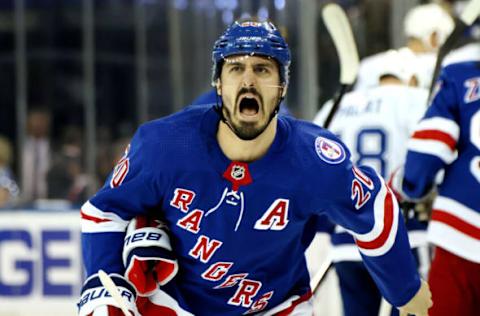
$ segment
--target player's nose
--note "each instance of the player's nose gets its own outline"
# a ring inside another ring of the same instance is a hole
[[[255,73],[251,67],[247,67],[242,76],[242,87],[251,87],[255,86],[256,80]]]

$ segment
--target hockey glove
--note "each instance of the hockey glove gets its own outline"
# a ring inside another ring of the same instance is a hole
[[[159,221],[150,221],[143,217],[137,217],[131,221],[127,229],[124,246],[123,255],[123,261],[126,268],[125,275],[128,280],[132,282],[140,296],[148,296],[152,294],[157,290],[159,285],[164,285],[170,281],[176,274],[178,270],[178,265],[171,248],[170,241],[166,226]]]
[[[78,316],[124,316],[116,301],[111,296],[107,289],[104,288],[97,274],[94,274],[87,279],[84,284],[80,300],[78,304]],[[117,287],[126,306],[133,316],[139,316],[135,301],[136,301],[136,293],[134,287],[123,276],[116,274],[110,274],[109,276]]]
[[[436,187],[434,186],[423,196],[419,198],[412,198],[408,196],[403,190],[403,184],[404,168],[405,167],[401,166],[392,173],[388,182],[388,185],[395,195],[406,219],[407,220],[412,217],[410,215],[413,211],[414,216],[413,217],[422,222],[428,221],[430,217],[434,200],[436,196]]]

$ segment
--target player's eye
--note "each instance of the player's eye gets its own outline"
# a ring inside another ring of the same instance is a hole
[[[241,71],[241,67],[237,65],[234,65],[229,68],[229,72],[234,73],[239,72]]]
[[[261,74],[268,74],[270,72],[268,68],[264,66],[256,66],[255,68],[255,72]]]

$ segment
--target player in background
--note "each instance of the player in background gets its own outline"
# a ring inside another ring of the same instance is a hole
[[[443,181],[437,186],[438,194],[434,201],[432,214],[428,229],[428,240],[436,247],[429,274],[429,280],[435,304],[429,313],[434,316],[443,315],[480,315],[480,306],[478,302],[480,295],[480,194],[480,119],[480,64],[476,62],[465,62],[447,66],[442,71],[435,89],[432,102],[425,115],[416,127],[415,131],[408,143],[408,151],[403,171],[396,172],[392,184],[404,199],[415,202],[425,200],[435,188],[437,174],[444,169]]]
[[[426,110],[428,90],[411,86],[415,81],[416,74],[409,60],[410,55],[405,56],[405,52],[392,50],[382,56],[382,65],[376,87],[365,90],[358,90],[346,94],[328,130],[340,137],[351,151],[352,159],[357,165],[366,165],[372,167],[383,177],[387,177],[397,168],[403,164],[402,160],[407,150],[406,144],[414,128]],[[381,299],[381,295],[363,263],[352,236],[340,226],[336,226],[335,232],[331,237],[333,247],[332,257],[339,280],[344,312],[345,316],[362,315],[378,315]],[[415,213],[406,214],[411,247],[418,250],[415,254],[421,271],[425,277],[429,263],[429,259],[425,233],[426,223],[422,223],[415,219]],[[322,126],[332,105],[330,100],[315,117],[314,123]],[[398,311],[394,309],[391,315],[398,315]]]
[[[480,20],[478,17],[475,22],[469,27],[467,29],[459,40],[455,48],[449,53],[445,57],[442,63],[443,67],[450,64],[468,61],[476,61],[480,60]],[[463,12],[468,1],[464,0],[450,3],[449,8],[453,15],[457,15],[460,16],[462,12]]]
[[[431,304],[428,285],[420,278],[410,251],[405,226],[395,198],[381,177],[368,167],[357,167],[351,162],[349,150],[333,134],[311,123],[277,115],[278,107],[287,92],[290,58],[288,46],[272,23],[244,22],[235,23],[224,32],[214,45],[212,57],[214,63],[213,82],[223,102],[217,107],[191,107],[173,115],[144,124],[137,131],[123,157],[103,188],[81,208],[83,257],[88,278],[84,285],[79,305],[79,315],[119,315],[118,305],[106,292],[96,275],[100,268],[105,270],[119,287],[130,311],[144,315],[237,315],[253,313],[264,315],[312,315],[311,292],[304,252],[316,232],[310,224],[321,214],[347,229],[354,235],[366,266],[383,295],[394,305],[411,314],[426,315]],[[149,216],[165,225],[136,225],[125,234],[129,221],[140,215]],[[144,298],[136,301],[136,292]]]
[[[429,88],[431,82],[436,60],[436,53],[440,47],[454,28],[454,22],[450,15],[438,4],[430,3],[416,6],[409,11],[405,17],[404,22],[404,32],[407,39],[406,46],[399,49],[405,54],[409,54],[417,58],[409,58],[418,70],[418,87]],[[376,86],[379,75],[383,66],[382,57],[389,52],[385,51],[365,58],[361,61],[358,75],[354,90],[365,90]]]

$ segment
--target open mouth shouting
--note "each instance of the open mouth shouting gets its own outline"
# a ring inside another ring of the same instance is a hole
[[[252,93],[247,93],[239,96],[238,107],[241,119],[244,121],[252,122],[258,120],[259,115],[260,111],[260,105],[261,103],[259,97]]]

